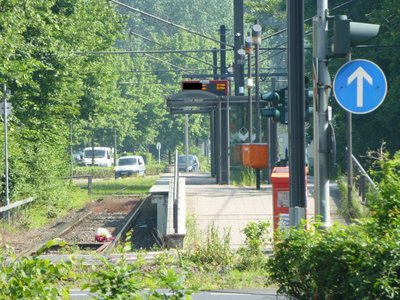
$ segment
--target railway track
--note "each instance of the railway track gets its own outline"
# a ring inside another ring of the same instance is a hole
[[[137,196],[121,196],[115,195],[91,203],[85,208],[85,212],[78,218],[67,225],[60,231],[55,234],[48,240],[35,247],[29,251],[28,255],[47,255],[72,254],[82,254],[99,253],[106,254],[111,253],[120,242],[124,240],[126,235],[135,225],[144,208],[148,206],[149,199],[141,199]],[[112,238],[102,242],[96,241],[95,237],[99,228],[104,228],[111,234]]]

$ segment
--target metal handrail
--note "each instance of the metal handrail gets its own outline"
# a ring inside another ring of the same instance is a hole
[[[352,157],[353,161],[360,170],[363,176],[365,176],[365,177],[374,189],[376,189],[376,185],[372,180],[364,169],[352,153]]]
[[[355,166],[358,170],[359,176],[356,177],[355,181],[355,185],[358,190],[358,193],[361,198],[362,202],[362,203],[366,204],[367,203],[366,198],[367,192],[369,192],[371,187],[373,190],[377,190],[376,184],[375,184],[362,166],[353,154],[352,156],[352,160]]]
[[[12,209],[23,205],[31,202],[34,201],[34,198],[32,197],[28,198],[23,200],[17,201],[8,205],[1,207],[0,208],[0,213],[8,211]]]

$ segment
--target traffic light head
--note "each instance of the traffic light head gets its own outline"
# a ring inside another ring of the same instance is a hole
[[[280,94],[275,91],[273,92],[269,92],[261,94],[261,100],[263,100],[267,101],[271,103],[271,105],[276,105],[280,100]]]
[[[280,117],[280,112],[277,108],[273,107],[264,107],[266,108],[261,108],[261,114],[262,116],[266,116],[267,118],[271,118],[275,120],[278,120]]]
[[[269,102],[270,106],[261,109],[261,115],[265,116],[281,123],[282,124],[287,124],[286,117],[286,104],[285,89],[281,89],[281,90],[274,91],[261,94],[261,99]]]
[[[313,91],[308,89],[306,89],[305,92],[305,121],[308,122],[309,122],[313,115]]]
[[[337,57],[341,57],[345,56],[350,53],[352,46],[358,45],[371,39],[377,35],[379,31],[379,25],[375,24],[353,22],[348,19],[346,15],[339,15],[334,17],[333,34],[332,52],[332,56]]]

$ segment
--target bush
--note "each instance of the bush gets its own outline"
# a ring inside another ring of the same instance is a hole
[[[206,236],[203,238],[200,233],[197,232],[194,219],[188,218],[187,222],[188,234],[187,232],[188,239],[185,239],[185,243],[184,252],[182,252],[182,258],[195,264],[199,267],[208,270],[220,270],[232,265],[234,255],[230,248],[230,243],[231,239],[230,230],[226,229],[223,230],[223,234],[221,235],[218,228],[214,226],[210,226],[207,231]]]
[[[267,222],[260,221],[262,222],[251,222],[247,224],[245,228],[242,232],[246,235],[245,246],[238,249],[239,261],[237,266],[239,270],[258,270],[264,268],[267,260],[265,255],[263,251],[265,247],[268,240],[268,230],[271,225]]]
[[[330,228],[322,229],[317,222],[308,230],[292,228],[276,235],[274,245],[274,254],[267,264],[271,280],[279,285],[279,292],[298,299],[400,299],[400,249],[399,245],[400,231],[400,153],[396,153],[392,160],[385,156],[380,162],[380,174],[379,193],[371,202],[371,217],[362,219],[358,224],[345,227],[335,225]]]
[[[89,166],[86,166],[82,167],[75,167],[73,170],[73,176],[83,176],[90,175],[94,178],[113,178],[114,176],[114,167],[109,167]]]
[[[154,269],[149,271],[143,264],[143,261],[139,259],[136,263],[127,263],[123,256],[115,262],[111,262],[104,258],[102,258],[100,266],[93,266],[91,282],[81,287],[84,289],[90,288],[90,292],[95,293],[97,299],[151,299],[184,299],[184,295],[189,300],[192,292],[184,288],[183,281],[184,278],[176,274],[174,270],[166,267],[162,264]],[[167,288],[169,293],[159,293],[155,288]]]
[[[30,299],[34,300],[51,299],[69,299],[69,293],[68,289],[62,286],[61,282],[70,279],[73,275],[71,272],[72,262],[58,263],[53,263],[49,260],[36,258],[25,257],[17,259],[11,251],[7,251],[0,254],[0,291],[1,289],[0,299]]]
[[[154,175],[158,175],[163,172],[166,167],[166,165],[167,164],[163,163],[158,164],[158,162],[153,162],[151,163],[146,165],[146,170],[145,174],[150,176]]]

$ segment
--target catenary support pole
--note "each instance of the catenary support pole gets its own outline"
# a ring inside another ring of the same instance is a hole
[[[252,41],[251,35],[248,33],[247,37],[245,39],[245,50],[247,55],[248,61],[247,59],[248,75],[247,87],[248,89],[248,123],[249,143],[253,142],[252,141],[253,129],[253,119],[252,114],[253,116],[252,99],[252,89],[253,85],[251,60],[252,54],[253,54]]]
[[[234,69],[235,95],[239,95],[244,93],[244,65],[239,63],[240,56],[238,52],[243,45],[244,23],[243,16],[244,18],[244,5],[243,0],[234,0],[234,34],[235,32],[234,50],[235,62]]]
[[[290,226],[298,226],[300,221],[305,218],[306,206],[305,164],[305,141],[304,124],[305,120],[304,115],[305,110],[304,89],[304,0],[287,1],[288,19],[288,111],[289,115],[288,119],[289,139],[289,191],[289,208]]]
[[[255,114],[256,122],[256,142],[261,144],[261,125],[260,102],[260,87],[259,80],[260,82],[259,61],[259,56],[261,41],[261,26],[259,25],[257,19],[257,23],[252,27],[252,31],[253,43],[255,47],[255,94],[256,110]],[[259,190],[261,189],[261,170],[256,168],[256,189]]]
[[[313,19],[314,43],[313,50],[313,67],[314,89],[314,155],[315,159],[314,166],[315,202],[315,214],[321,216],[321,221],[325,227],[330,227],[329,191],[329,181],[328,177],[329,159],[328,126],[329,128],[328,113],[328,100],[331,88],[331,79],[328,71],[327,62],[327,32],[328,28],[327,24],[328,4],[328,0],[318,0],[317,5],[317,14]]]
[[[220,133],[221,133],[220,146],[220,184],[229,184],[230,165],[230,161],[229,128],[229,107],[227,102],[221,103],[221,99],[219,100],[220,106],[219,105],[220,115],[220,124],[221,128]],[[220,62],[221,66],[221,75],[225,75],[227,73],[226,62],[226,28],[223,24],[220,27],[220,38],[221,42],[220,46],[221,52],[220,50],[221,60]]]

